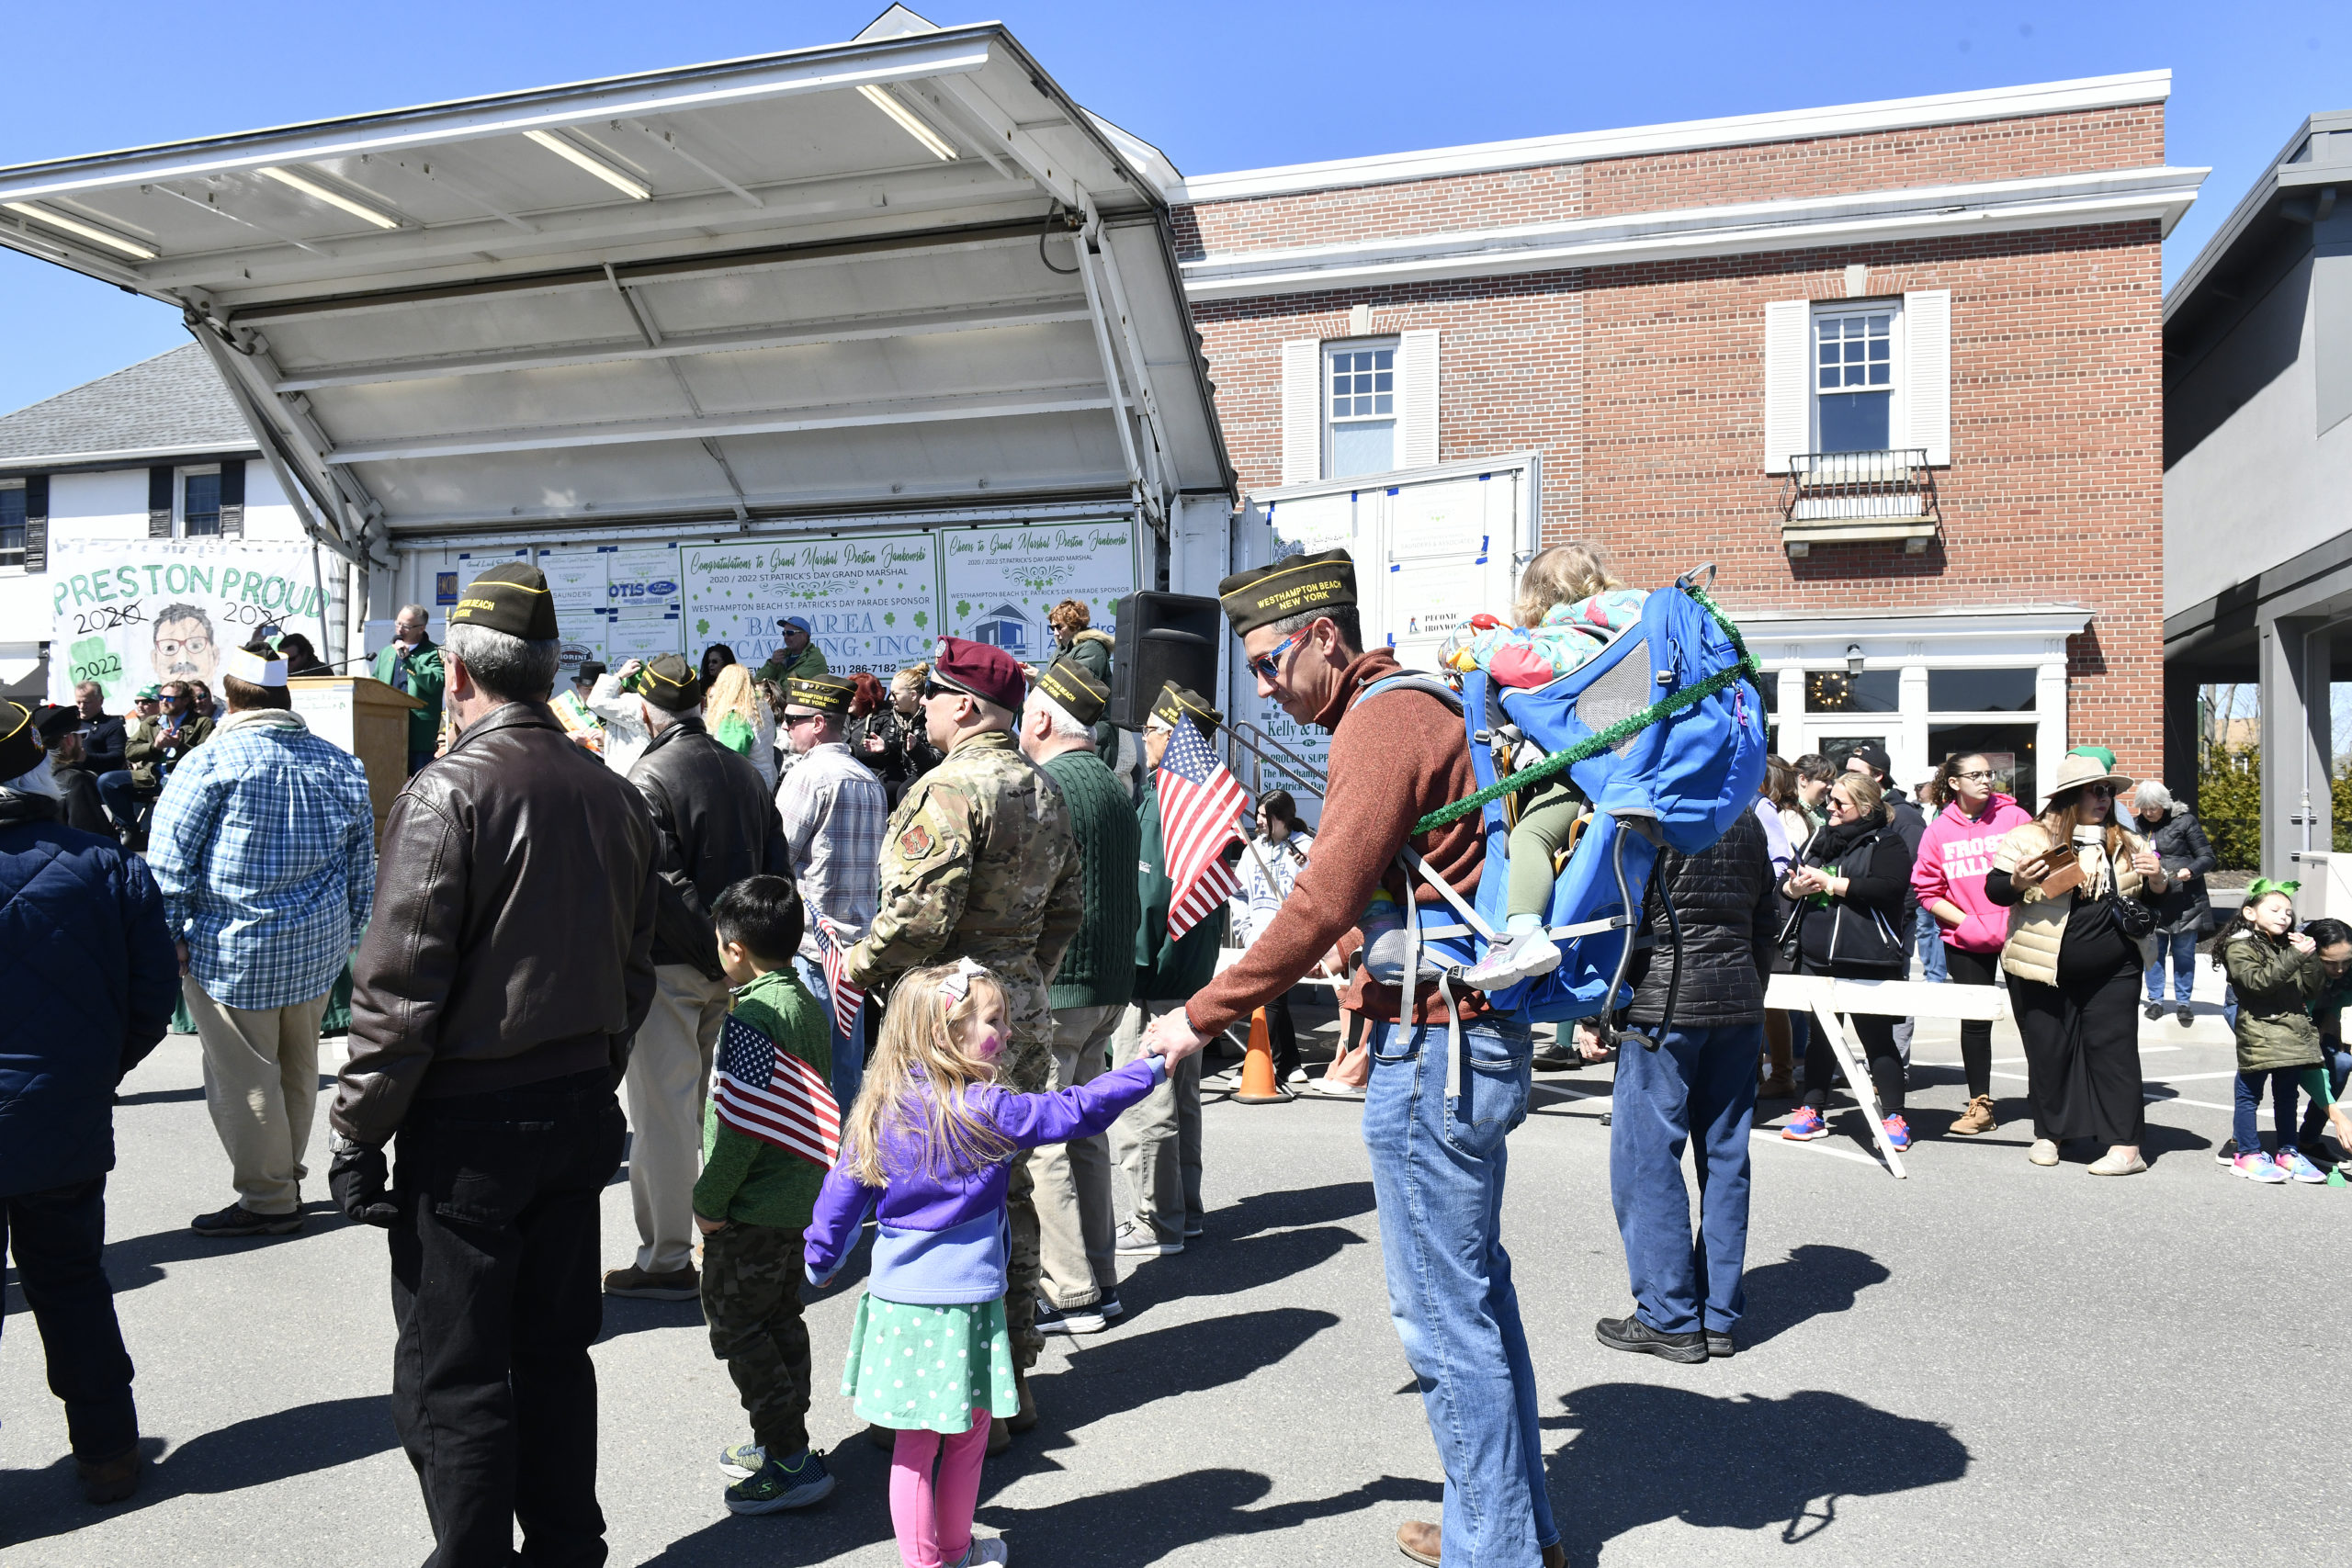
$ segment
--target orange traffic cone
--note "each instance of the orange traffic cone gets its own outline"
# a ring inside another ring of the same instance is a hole
[[[1240,1086],[1232,1098],[1237,1103],[1250,1104],[1282,1103],[1289,1099],[1277,1084],[1272,1065],[1265,1010],[1261,1006],[1253,1012]]]

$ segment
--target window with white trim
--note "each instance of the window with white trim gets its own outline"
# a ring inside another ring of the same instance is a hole
[[[1816,308],[1814,317],[1812,368],[1814,451],[1825,454],[1886,450],[1908,443],[1894,437],[1905,429],[1896,406],[1901,391],[1898,344],[1901,313],[1898,302],[1881,301],[1863,308]]]
[[[1330,343],[1324,345],[1325,477],[1335,479],[1385,473],[1396,468],[1397,384],[1396,340]]]
[[[27,539],[28,497],[25,480],[17,479],[0,479],[0,567],[20,567],[25,565]]]
[[[217,536],[220,534],[221,471],[218,464],[208,468],[183,469],[180,474],[182,536],[189,538]]]

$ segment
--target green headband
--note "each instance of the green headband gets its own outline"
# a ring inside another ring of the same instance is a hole
[[[2248,885],[2245,898],[2249,906],[2271,893],[2278,893],[2291,897],[2300,891],[2300,881],[2277,881],[2258,876]]]

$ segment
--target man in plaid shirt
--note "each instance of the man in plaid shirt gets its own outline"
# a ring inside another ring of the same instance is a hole
[[[854,687],[844,676],[795,672],[788,678],[784,717],[786,741],[799,760],[786,775],[777,792],[777,808],[808,916],[795,968],[832,1023],[836,1039],[830,1086],[845,1113],[863,1081],[863,1052],[858,1018],[834,1019],[832,996],[823,973],[824,937],[819,917],[833,924],[843,951],[861,938],[875,917],[878,895],[878,857],[889,814],[886,793],[878,776],[854,757],[842,734]]]
[[[375,890],[375,824],[368,781],[356,759],[317,736],[290,709],[283,660],[258,644],[229,652],[222,667],[229,714],[206,745],[193,751],[171,773],[153,818],[149,860],[179,953],[184,996],[203,1045],[207,1106],[232,1163],[238,1201],[191,1222],[198,1234],[218,1238],[292,1233],[302,1226],[299,1187],[316,1100],[320,1021],[330,992],[367,919]]]

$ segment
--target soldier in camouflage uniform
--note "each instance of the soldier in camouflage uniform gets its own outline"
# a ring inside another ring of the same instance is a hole
[[[1054,1027],[1046,984],[1084,917],[1080,854],[1058,787],[1020,751],[1012,730],[1026,693],[1019,664],[1001,648],[951,637],[941,639],[922,699],[926,730],[946,759],[910,785],[892,817],[881,849],[877,912],[865,937],[845,956],[852,977],[870,990],[886,987],[910,968],[967,957],[989,967],[1004,986],[1011,1038],[999,1067],[999,1080],[1016,1092],[1043,1092],[1050,1084]],[[1009,1190],[1011,1226],[1006,1314],[1019,1373],[1022,1411],[1010,1425],[1023,1430],[1036,1421],[1024,1374],[1044,1347],[1034,1319],[1042,1269],[1039,1231],[1026,1159],[1013,1164]]]

